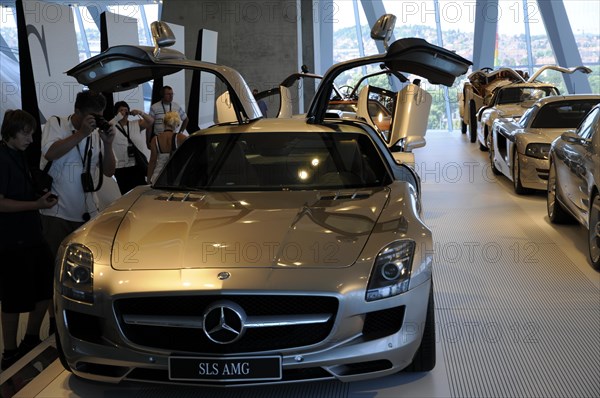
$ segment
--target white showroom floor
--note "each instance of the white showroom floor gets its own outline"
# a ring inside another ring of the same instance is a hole
[[[22,360],[28,370],[11,369],[0,375],[4,398],[11,387],[33,377],[14,397],[145,397],[204,397],[208,398],[231,397],[357,398],[444,397],[600,397],[600,338],[600,274],[592,269],[587,260],[586,230],[578,225],[555,226],[549,223],[545,207],[545,193],[517,196],[506,178],[492,176],[486,154],[459,132],[431,131],[427,133],[428,146],[416,151],[416,164],[422,177],[424,217],[434,234],[435,266],[434,270],[437,343],[437,367],[428,374],[401,374],[376,380],[355,383],[319,382],[272,387],[211,389],[126,383],[114,386],[83,381],[64,371],[57,360],[45,367],[43,354],[34,359],[35,353]],[[53,337],[37,350],[52,354]]]

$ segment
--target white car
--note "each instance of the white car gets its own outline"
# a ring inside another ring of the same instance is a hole
[[[532,76],[526,81],[500,85],[490,92],[485,100],[485,105],[477,112],[477,139],[480,150],[485,151],[487,150],[488,137],[492,130],[492,125],[497,118],[514,118],[518,119],[535,101],[548,96],[560,94],[559,90],[553,84],[541,82],[536,79],[544,72],[550,70],[557,71],[562,73],[571,74],[577,71],[588,74],[591,73],[591,69],[583,66],[571,68],[565,68],[552,65],[548,65],[541,68]]]
[[[569,129],[574,129],[594,106],[600,102],[600,95],[586,94],[581,95],[553,96],[541,99],[528,109],[520,119],[506,118],[496,119],[493,125],[492,134],[488,135],[488,141],[489,155],[491,168],[495,174],[502,174],[512,180],[515,192],[519,194],[527,193],[531,189],[546,190],[547,186],[549,165],[548,156],[551,142],[562,133]]]

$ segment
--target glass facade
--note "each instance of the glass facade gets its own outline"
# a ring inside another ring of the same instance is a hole
[[[395,14],[397,18],[394,34],[395,38],[418,37],[452,50],[468,59],[473,59],[473,43],[476,12],[474,0],[433,0],[411,1],[389,0],[333,0],[333,63],[379,52],[375,42],[370,37],[370,27],[364,12],[362,2],[371,1],[382,6],[385,12]],[[531,74],[541,66],[557,63],[536,0],[498,0],[498,7],[487,7],[485,17],[497,20],[497,32],[494,64],[489,67],[510,67],[524,70]],[[140,44],[151,45],[149,23],[159,18],[162,6],[162,1],[115,1],[71,6],[75,23],[80,61],[100,52],[99,13],[106,11],[137,19]],[[600,2],[596,0],[564,0],[563,2],[584,65],[592,68],[593,72],[589,77],[592,93],[600,93]],[[0,70],[2,90],[1,111],[20,106],[20,96],[18,62],[18,45],[14,2],[2,1],[0,9]],[[422,84],[434,97],[429,128],[458,128],[459,122],[457,106],[458,93],[464,80],[460,80],[450,89]],[[557,84],[562,92],[567,92],[562,77],[559,73],[551,72],[542,76],[544,80]],[[362,70],[344,77],[342,84],[353,85],[362,74],[370,72]]]
[[[416,1],[382,0],[385,12],[396,15],[395,38],[418,37],[452,50],[468,59],[473,59],[473,43],[476,12],[475,1],[424,0]],[[498,0],[498,6],[484,7],[484,17],[497,22],[496,44],[493,68],[506,67],[522,69],[531,74],[544,65],[556,63],[553,50],[536,0]],[[594,71],[589,77],[592,93],[600,93],[600,5],[597,0],[563,0],[583,62]],[[360,32],[363,46],[367,55],[377,52],[374,41],[369,38],[370,29],[362,11],[361,1],[335,0],[335,7],[343,17],[334,27],[334,61],[337,62],[353,58],[358,54],[358,32]],[[423,85],[434,97],[429,124],[431,129],[458,128],[459,122],[457,105],[458,93],[464,81],[460,80],[445,92],[443,87]],[[542,74],[541,79],[556,84],[562,93],[568,93],[562,75],[556,71]],[[356,19],[354,15],[357,9],[360,14],[360,29],[350,23]],[[358,3],[358,7],[353,7],[351,3]]]

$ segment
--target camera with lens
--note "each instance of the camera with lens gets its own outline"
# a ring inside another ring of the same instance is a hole
[[[105,133],[109,130],[111,126],[105,118],[99,115],[94,115],[96,126],[99,130],[100,133]]]
[[[82,187],[84,192],[94,192],[96,191],[93,178],[90,172],[83,172],[81,175],[81,179]]]

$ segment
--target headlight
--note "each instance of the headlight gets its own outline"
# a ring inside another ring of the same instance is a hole
[[[409,286],[411,271],[415,248],[415,241],[404,240],[395,242],[387,246],[377,255],[368,286],[366,296],[366,301],[373,301],[398,295],[407,291]]]
[[[527,145],[525,152],[527,156],[533,157],[539,159],[548,159],[550,148],[551,144],[533,143]]]
[[[94,261],[92,251],[84,245],[75,243],[68,246],[65,251],[63,256],[61,274],[60,278],[62,289],[62,295],[75,300],[93,304],[93,265]]]

